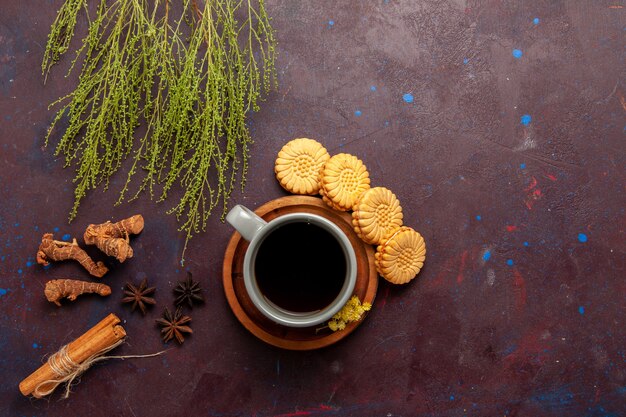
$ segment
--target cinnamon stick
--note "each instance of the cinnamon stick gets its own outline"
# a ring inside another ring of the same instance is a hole
[[[124,329],[120,324],[120,320],[116,315],[111,313],[97,324],[90,329],[67,346],[67,355],[75,364],[80,364],[89,358],[110,347],[117,343],[127,335]],[[38,398],[42,397],[36,393],[42,391],[48,391],[57,387],[59,382],[46,382],[58,379],[59,375],[54,371],[48,361],[26,378],[19,384],[19,388],[22,394],[26,396],[31,395]]]

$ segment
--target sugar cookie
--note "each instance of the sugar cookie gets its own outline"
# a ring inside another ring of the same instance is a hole
[[[399,201],[393,193],[388,189],[384,187],[375,187],[363,192],[353,207],[352,220],[355,231],[364,242],[376,245],[383,243],[384,239],[401,227],[403,218],[402,210]]]
[[[352,210],[354,204],[363,192],[370,188],[370,183],[369,174],[363,162],[354,156],[349,154],[342,153],[332,156],[325,164],[321,171],[320,186],[320,193],[327,204],[335,209],[343,211]]]
[[[319,193],[319,180],[320,172],[325,162],[329,160],[330,156],[326,149],[318,142],[314,140],[306,138],[299,138],[289,141],[279,152],[275,164],[274,170],[277,178],[282,187],[288,191],[295,194],[314,195]]]
[[[392,283],[397,284],[403,284],[412,280],[420,271],[425,260],[426,252],[426,246],[423,237],[417,232],[409,227],[403,226],[392,235],[382,244],[378,246],[375,255],[375,261],[377,270],[383,278]]]

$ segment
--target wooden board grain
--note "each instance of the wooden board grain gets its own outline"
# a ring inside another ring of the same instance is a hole
[[[352,333],[363,320],[348,324],[344,330],[334,332],[322,326],[303,328],[291,328],[274,323],[259,312],[246,293],[243,277],[243,260],[248,244],[236,231],[232,236],[225,252],[223,267],[223,280],[225,295],[233,312],[242,325],[258,338],[272,345],[289,350],[310,350],[325,347],[337,342]],[[378,284],[378,275],[375,268],[373,247],[362,242],[353,230],[349,213],[335,211],[327,206],[320,198],[307,196],[287,196],[269,202],[255,210],[256,214],[269,221],[285,214],[300,212],[316,214],[330,220],[341,228],[348,237],[355,251],[357,262],[357,279],[354,291],[361,301],[373,304]],[[318,262],[321,260],[311,260],[311,262]]]

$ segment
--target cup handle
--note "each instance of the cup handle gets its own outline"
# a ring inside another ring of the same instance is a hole
[[[242,236],[246,241],[252,241],[255,237],[267,223],[253,212],[249,209],[241,205],[235,205],[229,212],[226,217],[226,221],[234,227]]]

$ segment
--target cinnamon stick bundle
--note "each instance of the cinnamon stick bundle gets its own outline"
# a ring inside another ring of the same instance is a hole
[[[73,379],[88,368],[96,359],[123,342],[126,335],[124,328],[119,324],[120,320],[116,315],[111,313],[88,331],[50,357],[47,362],[20,383],[19,388],[22,394],[26,396],[31,395],[36,398],[40,398],[53,392],[58,385],[65,382],[70,384]],[[69,394],[69,384],[65,395]]]

